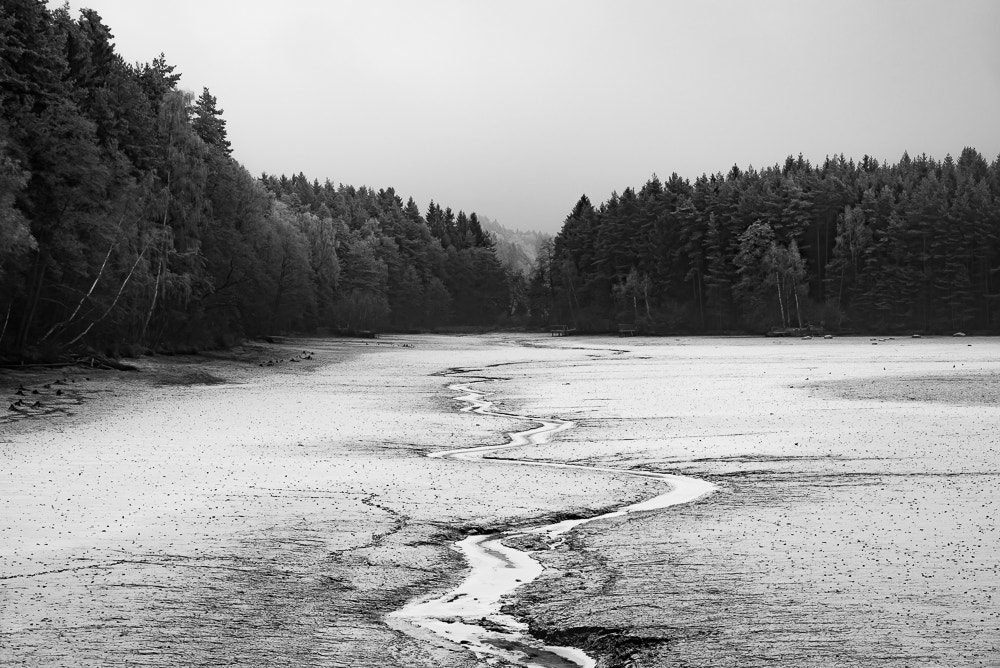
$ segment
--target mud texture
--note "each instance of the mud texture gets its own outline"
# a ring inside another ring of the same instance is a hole
[[[451,544],[465,535],[596,512],[656,495],[655,483],[607,474],[426,458],[429,451],[498,443],[525,424],[459,412],[441,374],[459,367],[484,383],[500,411],[573,420],[577,426],[547,444],[502,455],[693,475],[717,483],[720,491],[690,505],[587,524],[554,549],[535,552],[547,571],[505,606],[548,643],[582,647],[603,666],[994,666],[1000,664],[998,485],[1000,478],[995,380],[1000,374],[1000,342],[988,338],[868,340],[634,339],[426,336],[365,342],[316,340],[247,348],[233,356],[143,359],[138,372],[93,372],[86,369],[3,372],[0,389],[10,404],[38,389],[41,408],[8,410],[0,422],[0,665],[172,665],[471,666],[476,660],[463,647],[407,636],[386,626],[385,615],[414,597],[440,595],[461,579],[465,570]]]
[[[432,461],[423,455],[430,450],[502,440],[502,431],[518,428],[516,422],[459,414],[439,372],[453,364],[508,358],[512,349],[461,338],[423,337],[370,344],[347,341],[297,341],[225,357],[146,358],[137,373],[52,370],[3,375],[0,382],[15,397],[18,387],[36,388],[76,372],[80,401],[64,414],[10,414],[0,429],[0,665],[185,665],[468,666],[473,659],[464,648],[417,641],[386,626],[384,616],[415,596],[443,591],[460,578],[464,567],[450,545],[464,533],[551,514],[556,507],[585,514],[639,494],[628,481],[544,471],[509,473],[498,465]]]
[[[1000,572],[997,567],[1000,466],[996,434],[1000,411],[989,395],[979,401],[983,378],[994,378],[1000,364],[1000,341],[902,341],[871,348],[867,341],[760,342],[685,339],[668,345],[637,341],[632,353],[609,362],[573,363],[516,400],[581,422],[563,437],[565,450],[574,460],[691,474],[716,482],[719,492],[696,503],[606,526],[586,525],[564,547],[538,556],[548,568],[511,609],[526,616],[538,636],[591,648],[602,666],[994,666],[1000,664]],[[576,385],[576,409],[563,399]],[[522,456],[550,457],[553,453],[539,450]],[[919,385],[926,400],[909,397]]]

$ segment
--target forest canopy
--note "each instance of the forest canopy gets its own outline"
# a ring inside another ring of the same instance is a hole
[[[673,174],[665,183],[656,178],[595,204],[581,196],[554,239],[514,231],[432,201],[423,209],[391,188],[356,187],[299,175],[252,175],[234,159],[222,108],[207,87],[197,96],[179,87],[180,75],[163,55],[148,63],[127,64],[115,50],[112,31],[92,9],[72,18],[67,7],[49,11],[42,0],[6,0],[0,7],[0,354],[15,359],[50,357],[75,349],[98,350],[112,355],[230,345],[245,337],[287,332],[423,331],[441,327],[545,326],[560,323],[585,331],[606,332],[626,322],[646,332],[732,332],[815,327],[829,331],[997,332],[1000,327],[1000,158],[990,163],[973,148],[964,148],[957,159],[905,155],[895,164],[836,156],[814,166],[800,156],[762,170],[737,168],[689,181]]]
[[[305,175],[253,177],[233,157],[222,108],[207,88],[196,96],[178,87],[180,76],[162,55],[149,63],[127,64],[115,50],[112,31],[92,9],[71,18],[67,7],[49,11],[41,0],[9,0],[0,7],[0,354],[12,357],[49,356],[74,347],[91,347],[112,354],[226,345],[248,336],[293,331],[407,330],[460,325],[492,326],[505,320],[511,308],[509,283],[515,278],[503,268],[475,213],[458,212],[432,201],[424,212],[389,188],[376,190],[308,179]]]
[[[624,322],[652,332],[716,332],[815,329],[830,331],[925,332],[952,333],[960,331],[997,332],[1000,328],[1000,157],[990,163],[974,149],[966,147],[956,159],[905,155],[894,165],[865,156],[859,163],[836,155],[815,166],[801,156],[762,170],[733,168],[728,172],[699,177],[692,183],[674,174],[664,183],[654,176],[638,190],[628,188],[596,206],[584,195],[572,209],[531,280],[529,289],[538,319],[571,323],[582,330],[607,331]]]

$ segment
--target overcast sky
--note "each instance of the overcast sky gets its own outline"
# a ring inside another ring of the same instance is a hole
[[[800,152],[815,163],[832,154],[897,161],[904,151],[942,158],[973,145],[991,162],[1000,151],[1000,0],[679,1],[504,0],[491,2],[422,0],[283,1],[229,0],[73,0],[69,6],[95,8],[114,33],[118,52],[129,62],[148,62],[162,51],[182,75],[181,86],[197,93],[206,85],[224,110],[235,157],[253,173],[305,173],[308,177],[376,188],[391,186],[425,210],[428,200],[495,218],[508,227],[556,232],[581,193],[601,202],[613,191],[643,184],[654,172],[664,179],[674,172],[690,179],[737,165],[768,166]]]

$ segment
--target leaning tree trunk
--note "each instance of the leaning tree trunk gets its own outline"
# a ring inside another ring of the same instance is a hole
[[[792,285],[793,293],[795,301],[796,313],[798,325],[800,331],[803,327],[802,322],[799,299],[797,288],[797,283],[793,278]]]
[[[163,235],[163,245],[159,259],[152,300],[141,330],[139,340],[144,342],[149,325],[152,319],[157,302],[161,283],[165,270],[166,258],[168,251],[168,244],[170,237],[167,233],[168,229],[168,225],[169,207],[171,199],[170,185],[171,183],[171,172],[168,170],[166,181],[166,200],[161,224],[161,228]]]
[[[8,307],[2,328],[0,328],[0,349],[2,349],[2,342],[6,332],[14,302],[13,303],[13,299],[8,306]]]
[[[19,351],[23,353],[31,327],[40,297],[48,264],[48,256],[45,250],[40,250],[39,255],[36,261],[33,273],[33,283],[24,319],[21,324],[17,339],[15,341],[15,346]]]
[[[776,279],[776,285],[779,307],[781,318],[782,326],[787,328],[788,324],[786,316],[782,291],[782,283],[780,274],[776,273],[775,275]]]

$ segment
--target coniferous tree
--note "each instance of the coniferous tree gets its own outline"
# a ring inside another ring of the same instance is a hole
[[[637,193],[629,187],[595,208],[585,197],[574,207],[557,236],[551,265],[555,318],[572,319],[586,329],[604,329],[622,314],[623,297],[638,294],[634,286],[649,284],[649,299],[631,311],[643,315],[650,330],[719,330],[807,325],[837,328],[932,331],[1000,329],[996,313],[998,250],[998,197],[1000,160],[989,164],[972,149],[965,149],[958,160],[905,155],[893,166],[866,155],[858,164],[840,154],[814,167],[800,156],[763,170],[733,168],[727,173],[699,177],[692,185],[674,176],[666,185],[653,178]]]
[[[220,150],[227,156],[231,154],[231,145],[227,137],[226,122],[222,117],[223,110],[217,108],[217,99],[211,95],[208,88],[203,88],[202,93],[193,104],[193,114],[192,127],[201,139],[207,144]]]
[[[475,215],[462,216],[463,235],[456,234],[456,215],[432,202],[425,220],[411,198],[405,205],[392,188],[375,189],[308,180],[304,174],[252,177],[233,159],[222,110],[206,87],[197,99],[178,87],[180,76],[162,54],[149,63],[127,66],[115,52],[112,31],[95,11],[83,10],[75,20],[64,7],[49,12],[40,0],[11,0],[0,5],[0,320],[0,355],[49,355],[64,349],[99,348],[110,353],[227,344],[244,335],[332,327],[435,327],[443,324],[494,323],[510,312],[509,281]]]

